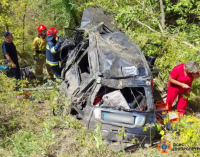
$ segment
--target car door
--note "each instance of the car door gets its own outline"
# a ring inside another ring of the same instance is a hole
[[[80,103],[84,104],[87,100],[89,94],[94,83],[95,79],[95,77],[91,71],[92,71],[92,67],[91,66],[89,57],[87,49],[80,57],[77,61],[76,64],[76,69],[78,72],[78,81],[77,81],[79,84],[78,89],[73,93],[72,98],[72,102],[75,103],[80,104]]]

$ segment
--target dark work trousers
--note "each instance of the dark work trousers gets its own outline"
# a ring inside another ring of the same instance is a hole
[[[21,72],[20,71],[19,64],[16,64],[17,67],[15,68],[11,68],[10,71],[12,74],[17,80],[21,78]]]
[[[61,76],[61,68],[60,70],[59,65],[55,66],[51,66],[51,69],[53,73],[54,77],[58,78],[58,80]]]

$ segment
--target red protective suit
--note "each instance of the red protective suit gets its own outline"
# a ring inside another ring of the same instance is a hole
[[[180,86],[174,84],[170,82],[168,84],[167,98],[166,103],[168,103],[169,109],[170,112],[172,109],[172,105],[176,97],[178,96],[178,101],[177,110],[179,114],[179,116],[183,116],[185,114],[186,106],[187,108],[188,99],[184,99],[183,96],[184,92],[190,92],[190,89],[188,88],[183,88]],[[184,70],[184,65],[185,63],[181,64],[180,64],[174,67],[170,74],[171,77],[176,80],[182,83],[184,83],[191,87],[192,83],[192,82],[194,79],[192,75],[192,74],[185,75]]]

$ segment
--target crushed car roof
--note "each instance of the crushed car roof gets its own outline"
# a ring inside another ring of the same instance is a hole
[[[91,27],[96,26],[103,22],[107,27],[114,31],[118,31],[120,30],[117,26],[116,22],[112,14],[112,13],[107,12],[103,7],[89,7],[84,10],[81,22],[81,24],[80,28],[88,28],[89,25]]]
[[[148,74],[148,66],[144,64],[146,63],[145,59],[141,51],[138,46],[137,46],[129,39],[127,35],[121,32],[113,32],[115,33],[110,33],[96,36],[98,50],[101,55],[99,55],[100,59],[99,58],[100,63],[101,71],[104,75],[104,76],[108,78],[117,77],[138,76],[147,76]]]
[[[145,77],[150,76],[150,72],[149,67],[143,54],[139,47],[124,33],[119,31],[113,23],[114,19],[112,15],[106,14],[104,9],[100,7],[100,8],[96,9],[92,7],[89,7],[84,10],[80,28],[79,29],[88,31],[89,41],[89,46],[88,53],[90,57],[91,62],[95,62],[94,58],[96,58],[93,53],[97,52],[99,60],[99,67],[94,70],[99,69],[102,74],[103,74],[104,78],[118,78],[134,76],[141,77]],[[102,27],[97,28],[97,25],[102,25]],[[110,31],[104,31],[107,27]],[[94,11],[98,11],[98,19],[97,17],[97,13]],[[92,65],[98,66],[98,64],[94,64]]]

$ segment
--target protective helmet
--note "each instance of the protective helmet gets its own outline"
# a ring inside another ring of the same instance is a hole
[[[53,28],[49,28],[47,32],[48,37],[49,36],[53,36],[58,32],[57,29]]]
[[[39,25],[38,28],[38,34],[41,35],[42,33],[41,34],[42,30],[46,30],[47,28],[43,25]]]

